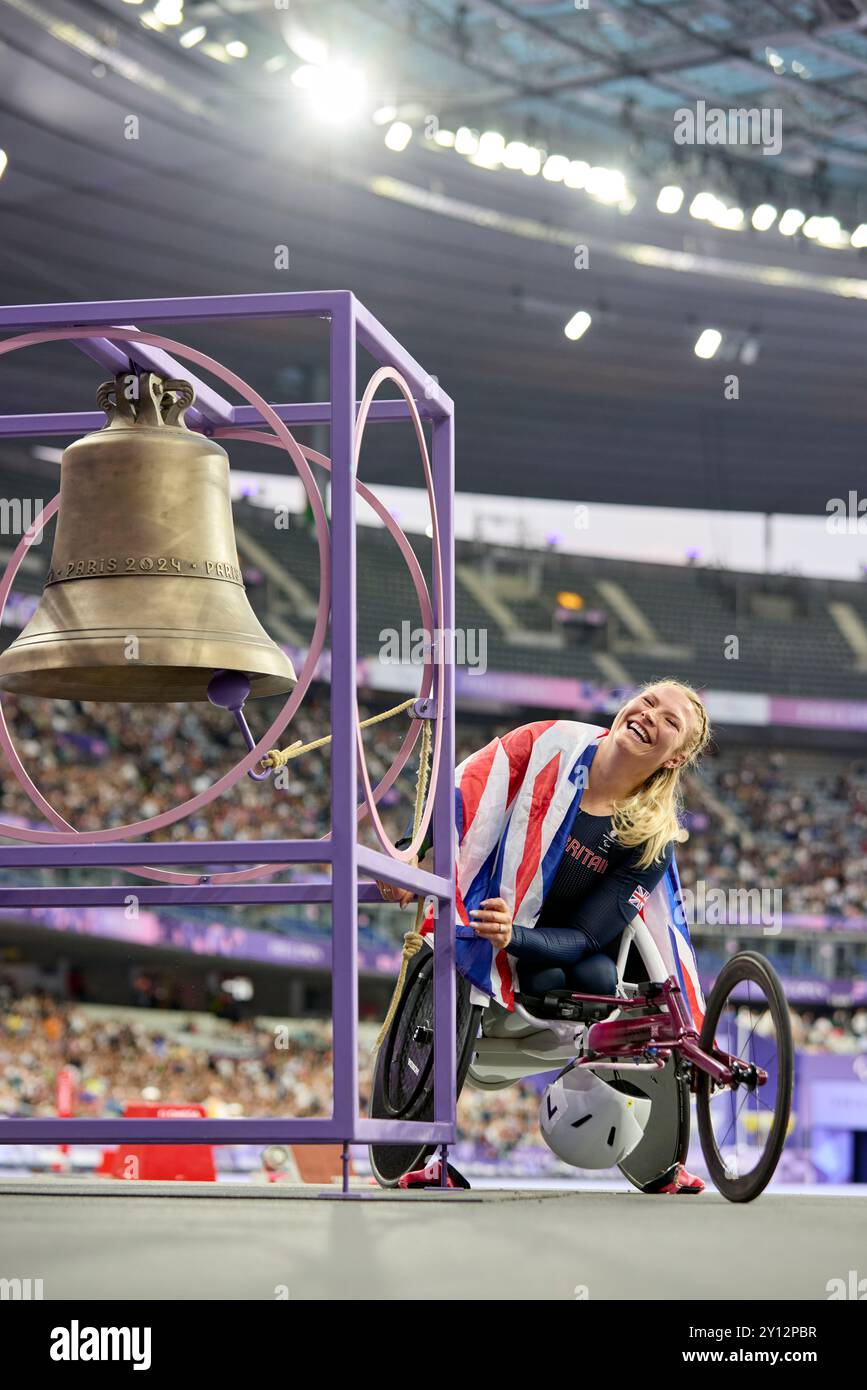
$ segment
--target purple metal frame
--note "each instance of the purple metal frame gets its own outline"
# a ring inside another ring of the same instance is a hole
[[[455,931],[453,801],[454,735],[454,671],[448,642],[437,675],[442,741],[439,774],[431,788],[434,873],[425,872],[357,843],[357,783],[355,708],[356,630],[355,511],[353,453],[356,413],[356,346],[364,346],[379,364],[393,367],[405,377],[421,418],[432,423],[431,463],[441,542],[443,593],[442,612],[435,611],[435,627],[448,631],[454,627],[454,406],[449,397],[350,291],[332,291],[0,307],[0,330],[13,331],[100,325],[138,330],[144,325],[235,319],[318,317],[330,321],[331,402],[272,406],[280,420],[290,425],[325,423],[331,428],[331,558],[332,626],[331,703],[332,736],[331,839],[315,841],[82,844],[0,847],[0,868],[193,864],[212,866],[270,861],[330,863],[332,885],[264,883],[137,887],[136,896],[147,905],[320,901],[332,902],[333,1108],[331,1118],[200,1120],[7,1119],[0,1122],[0,1143],[343,1143],[345,1191],[349,1142],[452,1144],[455,1140]],[[359,1115],[357,1036],[358,1000],[357,905],[378,895],[373,885],[357,879],[360,872],[438,899],[434,954],[434,1118],[431,1122],[365,1119]],[[92,338],[75,345],[113,373],[129,370],[129,364],[192,380],[198,401],[186,419],[202,431],[263,424],[254,407],[233,405],[169,355],[151,346]],[[129,886],[0,889],[0,905],[115,905],[129,896]],[[79,434],[102,427],[105,416],[94,411],[0,416],[0,438]],[[404,399],[373,402],[369,422],[407,421],[412,417]]]

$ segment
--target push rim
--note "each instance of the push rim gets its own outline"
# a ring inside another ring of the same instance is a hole
[[[424,962],[406,990],[386,1043],[383,1078],[383,1097],[387,1113],[395,1118],[407,1118],[423,1099],[427,1088],[433,1059],[434,992],[431,960]]]
[[[372,1118],[401,1118],[425,1122],[433,1119],[434,1107],[432,1064],[434,1051],[431,1045],[426,1085],[417,1088],[414,1103],[401,1115],[396,1116],[386,1102],[387,1077],[400,1019],[400,1012],[393,1022],[387,1039],[378,1056],[372,1083],[369,1111]],[[393,1188],[404,1174],[422,1165],[438,1146],[431,1144],[388,1145],[374,1142],[369,1147],[371,1168],[378,1185]],[[456,979],[456,1094],[460,1096],[472,1058],[481,1008],[471,1003],[471,990],[467,981],[459,974]],[[431,1014],[432,1018],[432,958],[415,959],[410,968],[412,972],[405,986],[400,1011],[408,1003],[419,975],[423,970],[430,982]]]

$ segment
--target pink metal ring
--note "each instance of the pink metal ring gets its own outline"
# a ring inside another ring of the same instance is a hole
[[[165,828],[206,805],[237,782],[268,752],[294,715],[309,686],[324,640],[330,603],[330,539],[323,504],[308,464],[296,441],[276,413],[258,393],[235,374],[205,354],[163,336],[110,326],[91,328],[61,328],[28,333],[0,342],[0,355],[37,343],[95,338],[114,339],[142,343],[168,351],[209,371],[238,392],[271,426],[295,464],[313,510],[320,550],[320,596],[313,638],[298,682],[262,739],[239,763],[210,787],[171,810],[132,824],[101,831],[75,832],[43,798],[27,774],[13,745],[0,701],[0,744],[15,776],[32,801],[54,825],[63,824],[65,832],[34,830],[0,823],[0,834],[15,840],[40,844],[112,843]],[[30,543],[26,534],[14,553],[0,585],[0,615],[1,619],[12,583]],[[31,534],[39,532],[58,499],[43,511],[31,529]],[[184,876],[185,882],[197,882],[201,875]],[[233,881],[234,875],[221,876],[221,881]],[[145,876],[163,875],[158,871],[149,871]]]
[[[60,816],[32,782],[14,748],[0,701],[0,746],[4,749],[14,775],[32,801],[50,821],[70,834],[28,830],[0,822],[0,832],[14,839],[39,843],[110,842],[173,824],[232,787],[287,725],[310,683],[323,644],[330,594],[330,576],[325,562],[330,550],[327,523],[318,490],[306,465],[306,458],[330,470],[330,460],[316,451],[300,445],[263,399],[239,378],[207,356],[161,336],[111,328],[83,330],[49,330],[23,335],[0,343],[0,354],[43,341],[98,337],[117,337],[149,343],[196,362],[236,389],[276,427],[278,438],[260,431],[226,428],[215,431],[217,437],[243,438],[287,449],[298,470],[314,512],[320,556],[320,598],[314,635],[297,685],[269,730],[247,757],[208,790],[155,818],[106,831],[78,832]],[[378,514],[395,539],[409,567],[426,625],[434,623],[429,596],[417,559],[401,529],[372,492],[356,479],[356,488]],[[363,761],[366,802],[359,809],[359,822],[394,782],[407,761],[420,729],[420,721],[414,719],[393,763],[372,793]],[[423,452],[436,539],[434,556],[441,612],[442,594],[439,541],[429,464],[415,404],[401,378],[392,374],[407,398]],[[201,874],[127,866],[123,871],[145,878],[186,886],[198,884]],[[32,542],[25,535],[12,557],[0,585],[0,618],[4,610],[14,578]],[[282,863],[211,875],[213,883],[237,882],[284,872],[287,865]],[[378,837],[397,859],[410,859],[415,851],[412,846],[405,852],[394,851],[374,810]],[[55,498],[43,511],[30,531],[34,536],[56,512],[60,498]],[[425,698],[432,683],[432,666],[426,661],[420,695]],[[433,769],[439,766],[439,729]],[[429,808],[419,834],[423,835],[431,816]],[[357,433],[355,457],[357,463],[361,440]],[[365,398],[371,397],[377,383],[374,379]],[[362,431],[368,406],[359,417]]]
[[[435,641],[437,680],[437,703],[433,758],[424,812],[416,836],[405,850],[397,850],[389,838],[381,821],[371,787],[364,751],[358,713],[357,692],[353,692],[359,767],[367,805],[378,840],[388,855],[401,862],[409,862],[415,857],[424,840],[432,815],[432,788],[437,787],[442,741],[444,642]],[[438,519],[431,468],[421,420],[414,398],[405,380],[394,368],[386,366],[378,369],[371,378],[362,397],[356,423],[354,461],[354,474],[357,475],[360,453],[369,410],[376,390],[383,381],[389,380],[395,383],[405,398],[414,427],[422,460],[431,513],[433,561],[437,614],[442,616],[444,603]],[[433,634],[433,625],[427,630]]]

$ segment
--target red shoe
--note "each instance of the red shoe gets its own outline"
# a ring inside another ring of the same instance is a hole
[[[406,1174],[399,1179],[398,1186],[403,1189],[420,1188],[439,1188],[441,1184],[441,1161],[439,1157],[433,1157],[424,1168],[415,1170]],[[449,1163],[447,1169],[447,1188],[470,1189],[470,1183]]]
[[[657,1190],[662,1194],[697,1194],[705,1190],[705,1183],[698,1177],[690,1174],[683,1164],[678,1164],[672,1179],[664,1186]]]

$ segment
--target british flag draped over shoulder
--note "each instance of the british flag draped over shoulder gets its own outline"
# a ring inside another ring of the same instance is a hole
[[[517,976],[516,962],[473,932],[468,913],[486,898],[501,896],[510,907],[514,923],[531,929],[538,919],[546,893],[556,873],[586,782],[589,768],[606,728],[559,718],[528,723],[491,742],[464,760],[455,771],[455,797],[457,942],[456,951],[458,969],[472,984],[509,1010],[513,1010]],[[674,859],[655,889],[635,900],[637,914],[646,924],[668,972],[676,975],[696,1028],[700,1028],[705,1009],[696,960],[682,908],[680,884]],[[433,907],[429,904],[422,928],[423,936],[434,930]]]

